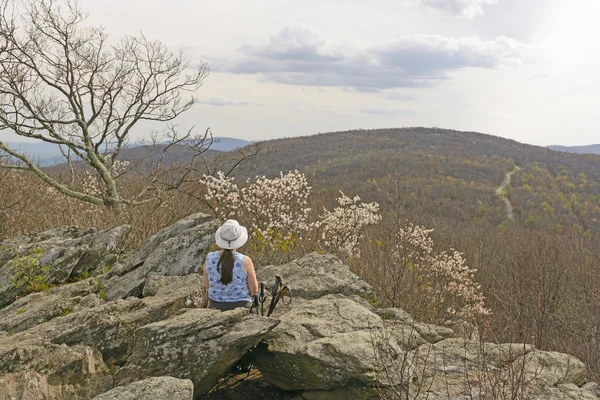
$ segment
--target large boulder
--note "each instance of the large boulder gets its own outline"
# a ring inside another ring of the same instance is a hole
[[[115,388],[94,398],[93,400],[156,400],[160,399],[177,400],[193,400],[193,383],[189,380],[184,380],[171,377],[153,377]]]
[[[136,330],[130,352],[125,365],[115,375],[116,382],[121,385],[136,381],[147,377],[167,375],[183,379],[190,379],[194,384],[194,392],[196,396],[208,392],[227,371],[234,365],[251,349],[255,346],[280,322],[275,319],[248,315],[248,309],[239,308],[234,310],[223,312],[211,309],[187,309],[168,319],[141,327]]]
[[[121,264],[107,275],[102,282],[106,289],[107,299],[112,300],[134,296],[140,297],[146,280],[150,275],[179,276],[199,273],[206,255],[214,241],[214,234],[219,225],[218,221],[205,214],[195,214],[185,219],[177,222],[159,232],[146,241],[142,247],[130,257],[127,263]]]
[[[313,253],[283,265],[262,266],[257,268],[257,279],[264,282],[269,286],[272,284],[274,275],[279,274],[285,282],[289,282],[294,296],[306,299],[316,299],[329,294],[342,294],[348,296],[355,295],[366,298],[373,298],[373,291],[370,285],[351,272],[349,267],[341,262],[337,257],[330,255],[322,255]]]
[[[14,279],[18,272],[19,261],[14,257],[28,257],[32,262],[48,268],[44,273],[40,275],[47,284],[60,284],[83,277],[100,275],[114,263],[122,251],[130,230],[129,226],[125,225],[116,228],[99,231],[92,229],[64,228],[56,229],[40,233],[10,239],[0,242],[0,307],[10,304],[18,297],[26,293],[26,287],[15,285]]]
[[[343,295],[328,295],[319,299],[308,301],[301,307],[295,307],[280,317],[281,321],[267,341],[267,347],[257,351],[255,364],[267,381],[285,390],[328,391],[329,398],[344,398],[348,392],[362,392],[367,398],[374,393],[373,384],[378,373],[378,364],[374,350],[380,343],[385,325],[381,318],[359,303]],[[415,330],[398,322],[394,322],[394,326],[386,343],[395,357],[400,357],[408,350],[426,342]]]

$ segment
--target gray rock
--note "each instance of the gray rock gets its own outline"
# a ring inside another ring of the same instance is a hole
[[[374,307],[369,308],[383,319],[386,320],[399,321],[408,324],[414,324],[413,318],[405,311],[401,309],[397,308],[389,308],[381,309]]]
[[[41,323],[47,322],[57,317],[64,316],[76,312],[85,308],[91,308],[100,305],[105,302],[98,297],[99,287],[92,277],[86,280],[71,284],[56,287],[45,293],[34,293],[21,298],[10,305],[0,310],[0,330],[10,331],[11,333],[15,333],[23,331],[33,327]]]
[[[581,389],[589,392],[597,396],[600,396],[600,389],[598,384],[594,382],[589,382],[587,383],[581,387]]]
[[[161,399],[176,400],[193,400],[193,384],[191,380],[184,380],[171,377],[153,377],[115,388],[94,398],[93,400],[157,400]]]
[[[374,349],[378,344],[383,333],[384,324],[380,317],[358,303],[342,295],[329,295],[318,299],[309,301],[302,307],[296,307],[281,316],[281,323],[273,331],[271,337],[267,340],[268,348],[257,352],[255,364],[267,381],[285,390],[336,391],[344,394],[348,389],[356,392],[357,388],[347,388],[347,386],[361,386],[367,388],[366,393],[370,393],[378,370]],[[399,340],[393,334],[386,338],[386,342],[394,356],[398,357],[404,354],[402,342],[416,346],[411,341],[426,343],[414,330],[412,338],[408,335]]]
[[[536,400],[598,400],[597,396],[589,391],[579,387],[572,383],[567,384],[561,384],[556,387],[546,387],[527,394],[527,399]]]
[[[169,291],[159,292],[154,296],[142,299],[136,298],[131,298],[109,302],[92,308],[85,308],[34,327],[26,331],[13,335],[13,340],[29,341],[39,343],[44,343],[93,346],[100,351],[106,364],[110,366],[123,364],[130,348],[135,330],[142,326],[171,317],[184,307],[195,291],[195,285],[182,285]]]
[[[444,339],[450,338],[456,336],[453,330],[447,327],[433,325],[429,324],[421,323],[414,323],[411,324],[422,337],[431,343],[435,343],[440,341]]]
[[[286,264],[273,266],[263,266],[257,268],[257,279],[264,282],[269,286],[272,284],[274,275],[279,274],[285,282],[289,282],[294,296],[309,299],[316,299],[329,294],[342,294],[347,296],[356,295],[369,298],[373,297],[373,292],[370,285],[351,272],[349,267],[345,265],[334,256],[330,255],[321,255],[313,253]]]
[[[0,342],[0,393],[3,399],[23,399],[27,400],[48,399],[60,400],[77,399],[88,399],[108,390],[112,387],[112,378],[108,369],[103,362],[101,354],[95,349],[90,347],[77,345],[73,346],[46,344],[41,345],[31,341],[17,341],[10,339]]]
[[[143,297],[160,296],[181,290],[181,289],[186,288],[191,292],[196,289],[203,288],[204,280],[202,275],[198,273],[182,276],[167,276],[159,275],[155,273],[150,273],[146,280],[142,292]]]
[[[209,309],[186,309],[174,317],[138,328],[135,333],[129,356],[125,365],[115,375],[116,382],[121,385],[151,376],[171,376],[183,379],[191,379],[194,384],[194,392],[196,396],[209,391],[223,374],[235,364],[269,332],[280,322],[275,319],[248,315],[248,310],[241,308],[225,312]]]
[[[530,345],[516,344],[502,344],[484,343],[457,338],[451,338],[432,344],[422,345],[414,354],[414,363],[418,372],[416,378],[412,380],[411,388],[414,393],[420,388],[427,388],[428,392],[441,398],[463,398],[460,396],[472,396],[476,398],[485,398],[498,390],[522,394],[526,398],[545,398],[543,393],[554,396],[549,398],[568,398],[565,391],[571,386],[566,387],[557,392],[554,388],[562,384],[582,385],[585,378],[585,368],[581,362],[573,357],[565,354],[535,350]],[[532,397],[537,394],[542,397]]]
[[[0,243],[0,307],[10,304],[19,296],[24,295],[26,287],[16,287],[13,280],[16,274],[13,260],[16,255],[26,256],[36,249],[42,249],[38,264],[49,267],[44,282],[51,284],[60,284],[80,277],[85,273],[92,276],[102,274],[107,265],[112,261],[122,252],[124,244],[130,230],[129,226],[125,225],[119,227],[98,232],[93,229],[61,228],[27,236],[10,239]]]
[[[109,276],[103,281],[103,285],[107,287],[107,300],[113,300],[130,296],[141,296],[143,287],[149,275],[180,276],[191,274],[198,274],[201,270],[202,264],[209,249],[214,240],[214,233],[219,225],[218,221],[204,214],[195,214],[164,229],[149,239],[131,258],[127,269],[120,265],[120,272],[126,272],[121,276]]]
[[[213,216],[201,213],[197,213],[180,220],[169,226],[164,228],[144,242],[144,244],[133,255],[130,262],[131,267],[134,268],[143,264],[150,255],[163,243],[170,239],[178,237],[187,234],[189,230],[214,220]]]
[[[533,385],[538,386],[554,386],[564,383],[572,383],[580,386],[586,382],[586,368],[583,362],[572,356],[563,353],[535,350],[514,361],[513,364],[514,368],[518,368],[522,367],[525,379]]]

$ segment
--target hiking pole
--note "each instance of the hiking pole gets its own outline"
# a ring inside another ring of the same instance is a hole
[[[257,316],[259,312],[258,308],[259,304],[259,299],[258,294],[255,294],[252,298],[252,300],[249,313],[252,314],[254,308],[256,310]]]
[[[284,305],[288,305],[291,304],[292,299],[292,295],[291,290],[286,284],[279,292],[277,296],[274,301],[272,301],[268,311],[267,316],[268,317],[271,315],[279,301],[281,300],[281,301]],[[287,298],[288,300],[285,299]]]
[[[278,297],[281,290],[282,284],[281,276],[276,274],[275,275],[275,283],[271,289],[271,302],[269,306],[269,310],[267,314],[267,318],[272,312],[272,311],[275,307],[276,302]]]
[[[259,295],[258,299],[260,303],[260,315],[263,316],[264,316],[264,304],[266,300],[265,291],[265,286],[264,282],[261,282],[260,284],[259,291]]]

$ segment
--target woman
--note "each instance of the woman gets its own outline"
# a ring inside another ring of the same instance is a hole
[[[258,284],[252,260],[248,257],[235,250],[244,245],[248,238],[247,229],[234,220],[228,220],[216,231],[215,238],[216,244],[223,250],[211,252],[207,255],[203,271],[205,288],[208,289],[210,303],[209,307],[223,311],[241,307],[250,307],[252,298],[258,291]]]

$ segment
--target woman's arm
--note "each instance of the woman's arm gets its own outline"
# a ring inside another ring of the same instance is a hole
[[[209,281],[208,276],[206,270],[206,265],[204,265],[203,268],[204,283],[204,287],[207,291],[209,287]]]
[[[243,262],[243,268],[247,274],[247,283],[251,296],[253,296],[258,293],[258,283],[253,263],[250,258],[246,256]]]

